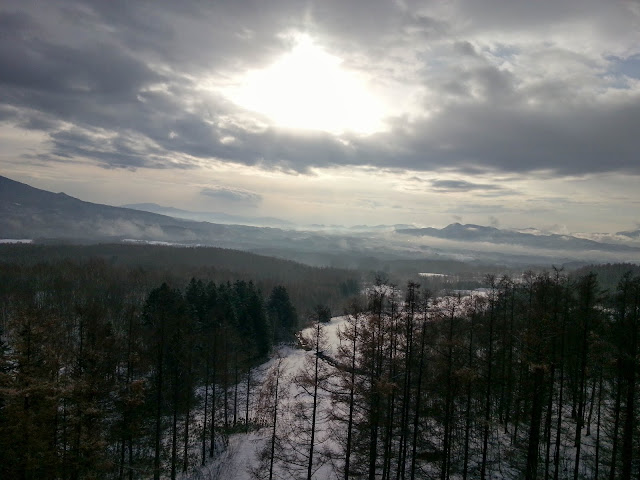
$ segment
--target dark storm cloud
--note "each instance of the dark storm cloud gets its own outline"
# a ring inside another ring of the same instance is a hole
[[[354,2],[322,1],[155,2],[53,1],[5,1],[0,10],[0,122],[49,133],[51,154],[59,158],[87,158],[109,168],[184,168],[212,159],[305,173],[311,167],[350,165],[430,171],[446,168],[462,173],[497,171],[521,173],[547,171],[562,175],[618,171],[640,174],[639,140],[633,126],[640,124],[640,94],[622,89],[608,97],[596,98],[583,91],[598,89],[579,76],[525,76],[513,69],[518,62],[543,61],[546,54],[559,63],[596,70],[600,78],[606,78],[609,63],[614,77],[635,77],[638,54],[591,57],[560,48],[547,48],[538,41],[528,53],[526,44],[486,46],[477,36],[513,32],[531,36],[547,25],[559,29],[566,23],[598,19],[593,29],[599,41],[621,41],[626,23],[623,7],[608,10],[591,1],[588,11],[551,2],[541,8],[525,1],[480,8],[476,2],[461,2],[451,5],[359,0]],[[389,118],[390,131],[366,137],[344,134],[341,139],[326,133],[304,133],[271,127],[247,128],[246,113],[217,94],[203,91],[198,80],[204,74],[220,79],[267,65],[282,52],[287,42],[278,34],[293,29],[311,32],[351,68],[387,75],[389,79],[412,79],[431,93],[423,99],[428,116]],[[453,191],[479,190],[472,185],[433,183],[433,187]],[[612,84],[629,84],[615,78]]]
[[[11,121],[9,120],[14,121],[18,119],[19,115],[16,109],[4,105],[0,105],[0,122]]]
[[[22,122],[18,124],[20,127],[28,130],[51,131],[56,130],[60,126],[59,122],[54,119],[48,118],[42,115],[35,114],[33,115],[27,115]]]
[[[24,14],[0,13],[0,27],[3,31],[2,40],[0,44],[0,64],[4,65],[0,72],[0,84],[9,88],[14,87],[23,92],[33,91],[51,94],[89,94],[94,95],[107,94],[127,98],[146,84],[159,81],[163,78],[154,72],[144,64],[122,50],[114,49],[111,45],[94,42],[82,45],[72,46],[50,43],[45,36],[40,36],[40,26]]]
[[[141,146],[137,139],[128,137],[124,134],[118,134],[107,137],[95,132],[76,129],[63,130],[50,134],[52,146],[51,153],[59,159],[92,158],[100,165],[106,168],[125,168],[129,169],[144,168],[191,168],[195,166],[191,163],[167,158],[165,151],[153,146],[145,148]]]
[[[631,127],[640,123],[640,109],[640,105],[591,106],[567,107],[565,111],[552,112],[527,111],[527,109],[490,109],[480,105],[460,106],[449,110],[423,126],[426,135],[422,137],[406,138],[406,142],[413,145],[412,152],[424,152],[424,158],[410,154],[403,159],[406,166],[418,169],[431,163],[435,167],[455,165],[463,171],[472,171],[477,168],[515,172],[528,172],[538,170],[548,170],[563,174],[576,174],[592,172],[621,171],[640,173],[640,164],[636,161],[638,138]]]
[[[109,38],[117,38],[120,45],[139,53],[148,59],[184,69],[192,73],[228,67],[232,65],[236,68],[252,68],[271,59],[280,52],[275,49],[282,44],[275,34],[287,29],[304,27],[305,8],[303,3],[296,0],[275,0],[269,3],[254,1],[175,2],[170,0],[129,2],[93,0],[87,1],[62,1],[63,10],[69,11],[79,27],[86,28],[107,26],[110,32]]]

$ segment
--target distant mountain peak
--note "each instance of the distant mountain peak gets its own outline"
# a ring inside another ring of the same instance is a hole
[[[415,236],[430,237],[459,242],[475,242],[490,243],[498,245],[514,245],[538,249],[587,251],[591,250],[596,251],[640,252],[640,248],[632,246],[600,242],[594,240],[576,237],[570,235],[525,233],[514,230],[500,229],[495,227],[470,224],[462,224],[458,222],[447,225],[441,229],[431,227],[421,228],[396,229],[396,233]]]

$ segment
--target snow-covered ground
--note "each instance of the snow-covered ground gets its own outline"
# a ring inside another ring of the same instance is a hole
[[[280,438],[275,456],[282,460],[274,462],[274,479],[291,479],[306,478],[307,433],[296,429],[307,422],[312,397],[301,386],[300,377],[312,368],[316,351],[282,345],[274,353],[271,359],[253,371],[251,383],[257,386],[251,391],[250,414],[251,421],[267,425],[248,433],[231,434],[218,448],[215,460],[181,478],[186,479],[254,480],[268,478],[268,458],[260,459],[262,453],[269,450],[272,436],[273,390],[268,391],[269,379],[279,365],[280,376],[278,394],[278,410],[277,431]],[[519,478],[523,465],[511,462],[506,457],[515,453],[512,441],[513,425],[506,433],[501,425],[494,423],[490,434],[494,460],[489,463],[487,475],[490,479]],[[324,452],[340,452],[340,444],[335,431],[331,431],[337,424],[330,419],[335,407],[327,390],[319,389],[315,456],[321,458]],[[561,478],[567,478],[572,473],[575,451],[572,440],[575,435],[575,422],[570,419],[570,406],[566,405],[563,414],[563,430],[561,446]],[[347,326],[348,317],[336,317],[322,327],[325,340],[322,350],[327,356],[334,356],[339,346],[339,331]],[[596,426],[596,414],[591,419],[591,436],[583,435],[581,472],[588,478],[588,464],[593,461]],[[313,476],[314,480],[336,480],[340,478],[333,462],[326,457],[316,464]],[[292,451],[297,451],[298,466],[293,466],[285,457]],[[439,466],[435,464],[424,465],[429,474],[437,478]],[[472,472],[479,472],[479,458],[471,458],[470,468]],[[242,381],[239,385],[241,401],[245,401],[246,384]],[[311,327],[302,332],[301,336],[309,338],[314,333]],[[545,450],[542,444],[540,450],[540,462],[544,461]],[[526,434],[526,426],[521,424],[520,438]],[[460,479],[459,475],[454,474],[452,478]],[[481,296],[483,292],[473,292]]]
[[[269,377],[280,362],[280,378],[278,410],[278,434],[284,438],[292,433],[292,428],[300,419],[296,412],[296,406],[303,402],[311,402],[311,398],[299,385],[299,379],[303,372],[315,359],[315,351],[287,346],[279,346],[269,361],[253,371],[252,382],[256,385],[266,384]],[[221,446],[215,460],[182,478],[184,479],[250,480],[256,477],[251,472],[260,469],[259,456],[261,451],[270,446],[272,427],[268,425],[256,431],[229,435],[227,446]],[[325,449],[333,442],[327,428],[328,418],[331,408],[329,394],[321,389],[318,395],[318,414],[316,438],[318,445],[318,456],[321,449]],[[336,353],[339,342],[338,331],[347,321],[347,317],[336,317],[322,326],[324,338],[323,352],[330,356]],[[265,415],[264,408],[260,401],[260,386],[252,393],[250,417],[254,421],[260,421],[260,417]],[[338,478],[331,463],[324,463],[314,474],[314,480],[328,480]],[[279,469],[283,467],[276,462],[274,469],[277,473],[274,478],[284,478],[285,474]],[[310,337],[313,333],[313,327],[301,331],[301,337]],[[245,401],[246,385],[242,382],[239,386]]]

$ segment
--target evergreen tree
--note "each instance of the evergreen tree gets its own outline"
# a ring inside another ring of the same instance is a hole
[[[280,285],[273,288],[267,304],[268,318],[273,328],[273,336],[274,342],[290,341],[298,325],[298,320],[296,311],[291,303],[287,289]]]

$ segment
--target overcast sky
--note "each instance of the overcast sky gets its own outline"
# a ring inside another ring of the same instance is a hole
[[[110,205],[147,202],[193,210],[276,217],[305,223],[352,224],[410,223],[440,227],[455,221],[507,227],[533,227],[561,232],[611,232],[638,228],[640,201],[640,3],[636,1],[407,1],[400,0],[144,1],[4,0],[0,5],[0,174],[35,186]]]

